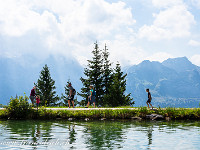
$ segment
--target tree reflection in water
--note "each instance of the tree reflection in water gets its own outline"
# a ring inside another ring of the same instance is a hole
[[[10,130],[7,132],[13,133],[7,138],[10,140],[16,140],[21,141],[22,144],[25,145],[31,144],[33,147],[33,149],[37,149],[37,145],[32,144],[34,143],[43,142],[47,142],[51,140],[51,129],[53,122],[46,121],[48,122],[42,121],[24,120],[10,120],[6,121],[0,122],[5,128],[6,130]],[[42,129],[42,133],[41,135],[41,131]]]
[[[93,121],[91,122],[87,122],[86,126],[85,127],[84,134],[83,138],[84,138],[87,145],[89,145],[89,148],[95,149],[108,148],[116,147],[117,148],[122,148],[121,144],[119,143],[123,143],[123,129],[128,128],[120,122],[110,121]]]
[[[140,145],[144,146],[145,144],[146,148],[144,149],[150,149],[156,144],[155,139],[158,140],[155,136],[163,132],[167,135],[176,133],[177,130],[186,131],[191,131],[191,129],[200,129],[200,121],[186,122],[187,121],[179,122],[154,122],[146,121],[139,122],[127,120],[115,121],[108,121],[110,120],[102,121],[68,121],[64,120],[56,121],[40,121],[42,120],[34,121],[30,120],[26,121],[20,120],[8,120],[6,121],[0,121],[0,129],[1,133],[0,140],[16,140],[21,141],[25,140],[33,143],[42,142],[50,142],[54,141],[58,139],[62,141],[68,142],[67,145],[62,146],[54,145],[27,145],[29,149],[38,149],[41,147],[50,149],[50,147],[62,149],[105,149],[122,149],[128,145],[130,147],[135,146],[140,149]]]
[[[76,140],[76,135],[75,128],[75,124],[73,123],[69,123],[68,127],[69,131],[69,144],[73,144]]]

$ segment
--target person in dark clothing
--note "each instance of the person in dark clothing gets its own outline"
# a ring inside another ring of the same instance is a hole
[[[74,89],[71,84],[71,83],[68,84],[69,90],[68,101],[69,109],[70,107],[70,103],[71,101],[74,109],[74,95],[73,91]]]
[[[146,103],[147,103],[149,109],[149,103],[151,106],[153,110],[153,107],[151,103],[152,97],[151,96],[151,92],[150,94],[149,89],[146,89],[146,91],[148,94],[148,99]]]
[[[35,85],[31,91],[30,96],[30,98],[33,105],[34,105],[35,101],[36,93],[35,91],[36,87]]]

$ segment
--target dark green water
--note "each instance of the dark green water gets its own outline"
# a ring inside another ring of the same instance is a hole
[[[31,121],[33,120],[25,121],[17,121],[9,120],[7,121],[0,121],[0,149],[47,149],[51,150],[72,149],[82,149],[80,150],[92,149],[96,150],[101,149],[125,149],[129,150],[132,149],[152,149],[152,150],[156,149],[160,150],[165,149],[167,150],[176,149],[195,150],[200,149],[200,121],[184,122],[146,122],[124,121],[64,121],[66,120],[58,121]]]

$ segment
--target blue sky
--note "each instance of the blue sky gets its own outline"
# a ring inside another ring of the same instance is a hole
[[[85,65],[87,59],[91,59],[91,51],[94,47],[93,43],[97,40],[102,50],[106,42],[110,53],[110,59],[114,62],[118,61],[124,66],[137,64],[146,59],[153,61],[162,61],[168,58],[181,57],[186,56],[195,64],[200,66],[200,0],[124,0],[122,1],[116,0],[32,0],[0,0],[0,57],[15,59],[22,63],[42,62],[50,55],[57,57],[62,56],[79,61],[80,65]]]

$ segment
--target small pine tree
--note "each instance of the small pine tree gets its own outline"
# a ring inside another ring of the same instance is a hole
[[[113,82],[110,87],[110,91],[108,95],[105,96],[105,97],[108,101],[108,105],[113,107],[120,106],[126,106],[131,104],[131,102],[132,98],[130,98],[130,94],[126,95],[125,96],[126,86],[126,79],[125,79],[127,75],[126,73],[125,76],[121,70],[120,64],[119,63],[115,66],[117,67],[113,70],[115,71],[113,74]]]
[[[61,99],[63,99],[64,105],[67,106],[68,105],[68,101],[69,89],[68,84],[69,86],[70,80],[68,80],[67,83],[64,88],[65,92],[66,93],[62,94]]]
[[[103,95],[102,78],[102,60],[101,51],[98,46],[97,42],[96,41],[94,50],[92,51],[93,55],[93,56],[92,60],[88,60],[88,68],[86,68],[84,69],[84,73],[86,77],[86,78],[81,77],[80,80],[82,81],[83,87],[82,89],[81,87],[81,93],[77,93],[85,99],[85,105],[87,102],[87,100],[89,92],[89,85],[92,84],[94,85],[96,93],[96,105],[103,105],[102,100]]]
[[[79,103],[81,103],[81,106],[85,106],[86,105],[88,101],[89,91],[89,86],[91,83],[90,79],[86,79],[82,77],[80,79],[83,85],[83,87],[81,89],[81,93],[78,92],[78,96],[79,94],[82,98],[83,96],[83,100]],[[87,77],[86,73],[87,75],[88,73],[89,72],[87,68],[84,69],[84,73]]]
[[[36,92],[39,96],[40,94],[40,102],[41,100],[40,104],[44,106],[54,106],[59,99],[58,95],[56,95],[56,90],[55,92],[56,87],[55,86],[55,82],[51,77],[49,69],[47,65],[45,65],[42,70],[40,74],[40,76],[36,84],[37,88],[36,87]]]

